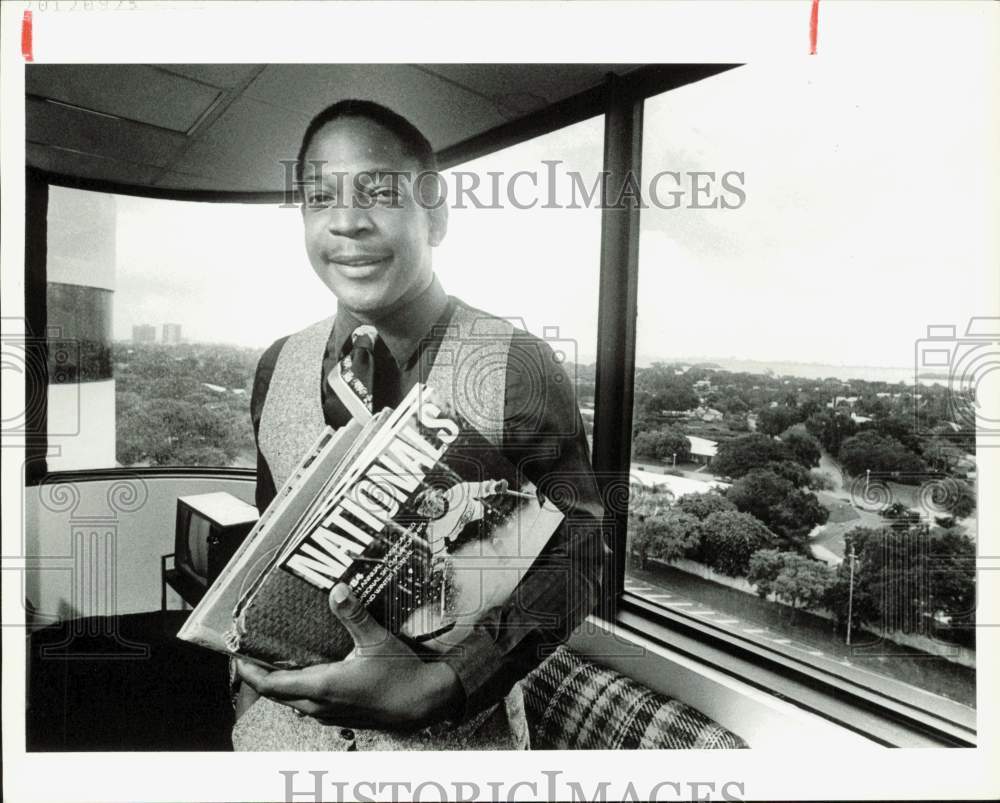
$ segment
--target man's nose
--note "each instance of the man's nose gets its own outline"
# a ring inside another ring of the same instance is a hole
[[[366,232],[370,231],[375,227],[368,210],[353,201],[349,200],[341,204],[332,206],[328,211],[327,229],[330,233],[338,236],[355,237]]]

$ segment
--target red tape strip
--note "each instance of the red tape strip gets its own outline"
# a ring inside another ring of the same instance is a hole
[[[28,62],[33,62],[33,45],[32,12],[28,10],[23,13],[21,32],[21,50],[23,58]]]
[[[810,19],[810,55],[815,55],[817,48],[818,18],[819,0],[812,0]]]

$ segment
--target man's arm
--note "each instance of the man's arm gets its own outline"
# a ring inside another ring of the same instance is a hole
[[[603,538],[603,508],[592,468],[584,427],[575,399],[575,387],[556,361],[548,343],[519,332],[512,341],[507,370],[503,451],[513,464],[565,513],[565,520],[505,604],[486,610],[472,631],[444,657],[445,662],[456,672],[466,697],[466,713],[472,713],[502,699],[514,684],[541,662],[598,605],[605,562],[609,553]]]
[[[261,416],[272,376],[280,351],[287,339],[286,337],[275,341],[263,354],[258,362],[253,385],[250,404],[250,412],[256,447],[257,470],[255,496],[255,504],[261,514],[273,499],[277,491],[270,469],[259,447],[259,431]]]

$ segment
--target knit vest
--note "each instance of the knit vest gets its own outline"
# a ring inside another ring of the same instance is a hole
[[[502,443],[507,359],[514,327],[510,323],[456,301],[443,338],[426,379],[436,398],[470,422],[487,441],[499,448]],[[325,425],[320,390],[322,363],[334,320],[331,316],[314,324],[289,337],[280,351],[270,382],[259,425],[258,444],[278,489],[282,486]]]
[[[310,718],[297,718],[290,708],[261,698],[239,719],[233,731],[233,745],[237,751],[310,750],[477,750],[521,749],[527,745],[527,727],[520,684],[516,684],[505,700],[459,723],[442,723],[409,733],[374,730],[351,731],[322,725]],[[455,301],[453,313],[425,381],[436,397],[472,424],[488,442],[500,449],[503,433],[507,359],[514,327],[508,322]],[[282,486],[325,425],[320,389],[322,363],[334,320],[332,316],[314,324],[289,337],[282,348],[274,368],[260,420],[258,444],[278,489]]]

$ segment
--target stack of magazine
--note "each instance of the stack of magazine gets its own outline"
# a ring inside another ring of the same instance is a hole
[[[305,455],[178,634],[182,639],[223,652],[243,656],[270,667],[300,667],[344,659],[354,644],[328,605],[329,592],[336,583],[345,582],[379,622],[413,647],[442,652],[488,608],[504,603],[561,522],[564,515],[529,482],[520,478],[508,460],[464,419],[438,403],[428,386],[417,384],[396,409],[356,419],[336,431],[327,427]]]

